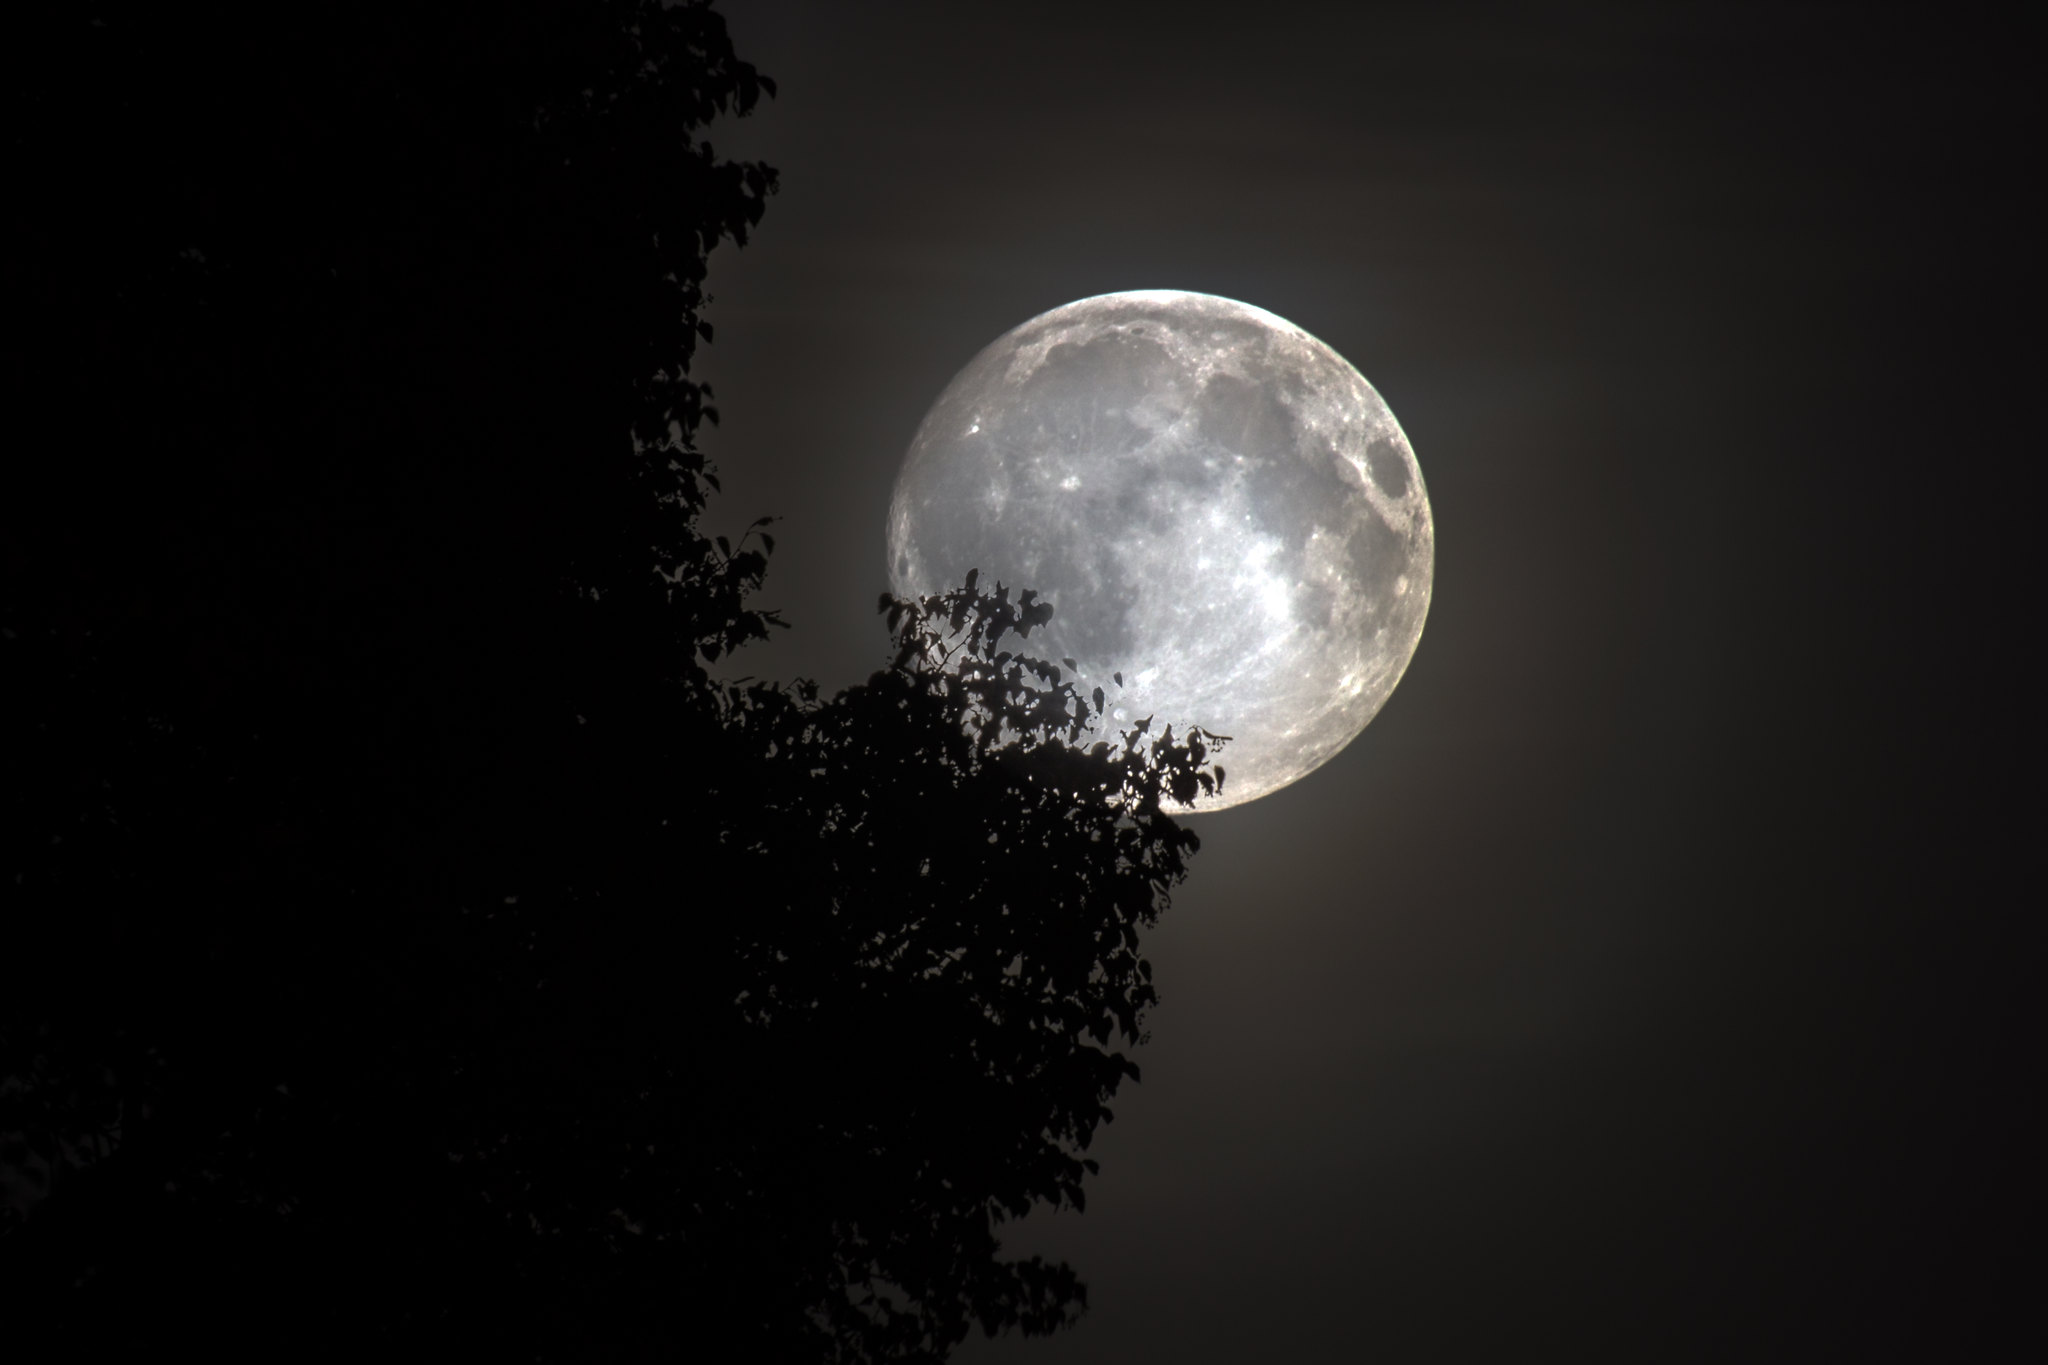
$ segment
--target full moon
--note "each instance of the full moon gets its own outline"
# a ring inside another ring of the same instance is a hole
[[[928,411],[908,451],[894,488],[888,530],[891,586],[900,597],[944,593],[977,568],[983,584],[1036,589],[1056,613],[1022,648],[1041,659],[1074,661],[1083,694],[1104,688],[1110,731],[1142,719],[1228,735],[1225,790],[1193,807],[1209,811],[1247,802],[1298,780],[1342,750],[1380,710],[1411,660],[1430,604],[1434,525],[1420,470],[1405,434],[1377,390],[1328,345],[1270,312],[1216,295],[1138,290],[1083,299],[1038,315],[995,340],[963,368]]]

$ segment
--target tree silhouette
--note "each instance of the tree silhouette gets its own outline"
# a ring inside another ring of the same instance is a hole
[[[977,1318],[990,1332],[1014,1323],[1041,1332],[1068,1320],[1084,1300],[1071,1270],[997,1261],[993,1220],[1022,1214],[1037,1200],[1083,1206],[1084,1151],[1121,1079],[1138,1071],[1112,1044],[1141,1037],[1143,1011],[1155,998],[1137,934],[1155,919],[1197,840],[1161,814],[1162,800],[1213,786],[1206,733],[1143,743],[1141,727],[1083,749],[1098,715],[1053,666],[999,648],[1010,629],[1024,637],[1051,609],[977,590],[973,579],[945,598],[883,602],[900,645],[894,665],[828,703],[772,685],[727,693],[729,775],[706,784],[730,815],[703,822],[733,853],[754,909],[729,926],[741,1021],[799,1076],[739,1139],[786,1173],[767,1185],[792,1192],[797,1170],[826,1176],[790,1213],[831,1221],[838,1243],[808,1298],[830,1306],[834,1336],[869,1343],[873,1358],[939,1358]]]
[[[895,661],[858,689],[718,684],[704,668],[780,624],[753,603],[773,546],[760,522],[735,546],[697,527],[715,480],[694,439],[715,411],[686,368],[700,339],[706,255],[758,222],[774,172],[720,159],[694,131],[771,93],[701,2],[519,0],[486,7],[300,5],[249,26],[240,7],[55,9],[16,21],[9,152],[22,193],[6,263],[18,459],[0,477],[7,684],[5,994],[0,999],[0,1278],[23,1359],[82,1358],[195,1342],[226,1358],[937,1360],[971,1327],[1051,1330],[1084,1303],[1070,1269],[1001,1259],[994,1227],[1039,1200],[1080,1204],[1087,1148],[1154,997],[1138,945],[1196,844],[1161,808],[1213,781],[1210,735],[1096,737],[1101,714],[1049,665],[999,648],[1046,618],[1043,604],[976,586],[890,610]]]

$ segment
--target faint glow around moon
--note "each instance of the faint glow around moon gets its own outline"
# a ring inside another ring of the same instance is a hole
[[[1226,791],[1197,810],[1241,804],[1298,780],[1344,748],[1380,710],[1413,656],[1428,608],[1433,570],[1433,521],[1420,470],[1401,427],[1375,389],[1331,348],[1283,319],[1239,301],[1180,291],[1137,291],[1086,298],[1035,317],[992,342],[953,379],[924,418],[896,480],[888,532],[891,585],[900,596],[945,592],[978,567],[983,583],[1035,588],[1057,608],[1053,620],[1024,647],[1039,657],[1077,662],[1083,691],[1103,687],[1114,724],[1144,718],[1228,734]]]

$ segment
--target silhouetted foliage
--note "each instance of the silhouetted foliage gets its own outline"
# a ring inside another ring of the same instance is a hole
[[[714,682],[704,668],[780,624],[752,602],[773,545],[760,522],[735,546],[697,527],[715,481],[694,440],[710,395],[688,378],[709,251],[758,222],[774,172],[720,159],[694,131],[771,93],[701,2],[518,0],[487,6],[295,5],[251,23],[243,6],[82,5],[12,22],[7,315],[16,454],[0,467],[6,681],[4,998],[0,998],[0,1260],[10,1359],[93,1359],[202,1344],[214,1358],[936,1360],[971,1327],[1051,1330],[1084,1303],[1070,1269],[1000,1258],[995,1226],[1041,1200],[1080,1205],[1089,1145],[1155,995],[1137,945],[1196,844],[1160,807],[1212,783],[1210,736],[1095,735],[1101,714],[1050,665],[999,647],[1045,619],[1045,605],[968,585],[927,603],[890,602],[894,663],[848,692]]]

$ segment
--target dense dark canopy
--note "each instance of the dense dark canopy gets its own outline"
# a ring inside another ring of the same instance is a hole
[[[737,546],[696,529],[715,482],[694,440],[711,396],[688,378],[709,251],[747,237],[776,181],[769,167],[720,159],[700,130],[771,93],[702,2],[524,0],[484,6],[297,4],[250,23],[242,6],[63,5],[15,22],[9,50],[8,371],[18,442],[0,477],[4,571],[6,990],[0,1001],[0,1275],[22,1360],[203,1347],[216,1358],[933,1359],[977,1322],[1049,1331],[1084,1302],[1071,1270],[1000,1258],[995,1225],[1040,1200],[1080,1204],[1087,1148],[1154,997],[1136,935],[1159,914],[1196,841],[1158,811],[1162,794],[1214,781],[1208,736],[1094,736],[1094,708],[1050,667],[1012,654],[1044,609],[970,584],[944,600],[891,604],[896,660],[850,692],[713,682],[705,668],[780,623],[752,602],[774,545],[761,523]]]

